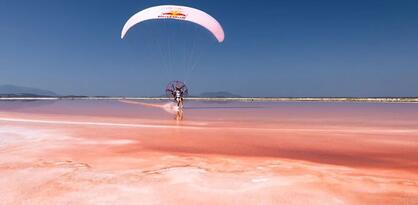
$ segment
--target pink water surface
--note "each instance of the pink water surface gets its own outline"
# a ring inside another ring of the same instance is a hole
[[[285,102],[277,103],[255,102],[187,102],[182,121],[175,120],[175,115],[162,108],[166,101],[144,101],[140,104],[131,104],[113,100],[61,100],[63,101],[0,102],[0,194],[0,200],[12,204],[220,204],[418,204],[418,104],[330,103],[311,103]]]

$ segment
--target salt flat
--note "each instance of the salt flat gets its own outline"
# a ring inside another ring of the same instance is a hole
[[[167,101],[147,101],[142,104],[129,104],[114,100],[53,100],[49,101],[20,101],[0,102],[0,194],[0,204],[418,204],[418,104],[338,103],[306,102],[188,102],[182,121],[175,120],[175,115],[163,108]]]

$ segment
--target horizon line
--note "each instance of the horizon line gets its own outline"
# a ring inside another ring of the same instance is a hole
[[[364,102],[387,103],[418,103],[418,97],[186,97],[185,100],[198,101],[231,101],[254,102]],[[164,97],[125,97],[121,96],[117,97],[105,96],[58,96],[54,97],[0,97],[0,101],[27,100],[121,100],[125,99],[132,100],[169,100],[172,98]]]

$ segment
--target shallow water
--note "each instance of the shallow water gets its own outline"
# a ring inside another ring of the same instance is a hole
[[[0,186],[3,201],[12,203],[49,204],[65,203],[76,204],[137,204],[139,200],[148,204],[301,204],[413,204],[418,202],[418,104],[365,103],[233,102],[187,102],[182,121],[175,120],[176,116],[162,107],[169,102],[163,101],[143,101],[139,104],[125,103],[114,100],[61,100],[57,101],[0,101],[0,183],[8,186]],[[114,195],[101,198],[94,197],[97,193]],[[182,190],[178,194],[171,190]]]

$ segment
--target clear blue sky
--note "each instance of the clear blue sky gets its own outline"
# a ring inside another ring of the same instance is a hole
[[[418,1],[414,0],[361,0],[339,1],[331,0],[281,1],[277,0],[239,1],[210,0],[202,1],[151,1],[129,0],[62,0],[58,1],[44,0],[0,0],[0,84],[10,84],[47,89],[61,94],[145,96],[162,94],[165,84],[173,78],[183,79],[184,68],[181,62],[189,62],[185,60],[176,61],[157,52],[155,40],[166,43],[166,35],[159,22],[154,21],[138,25],[129,32],[125,40],[120,39],[120,31],[126,20],[136,12],[151,6],[163,4],[175,4],[195,7],[205,11],[218,19],[224,28],[226,36],[224,43],[220,44],[206,31],[194,25],[173,23],[165,27],[180,37],[171,47],[178,49],[174,57],[180,59],[187,49],[187,38],[196,43],[196,68],[186,80],[193,94],[208,91],[227,91],[246,96],[418,96]],[[180,71],[173,75],[172,69]]]

